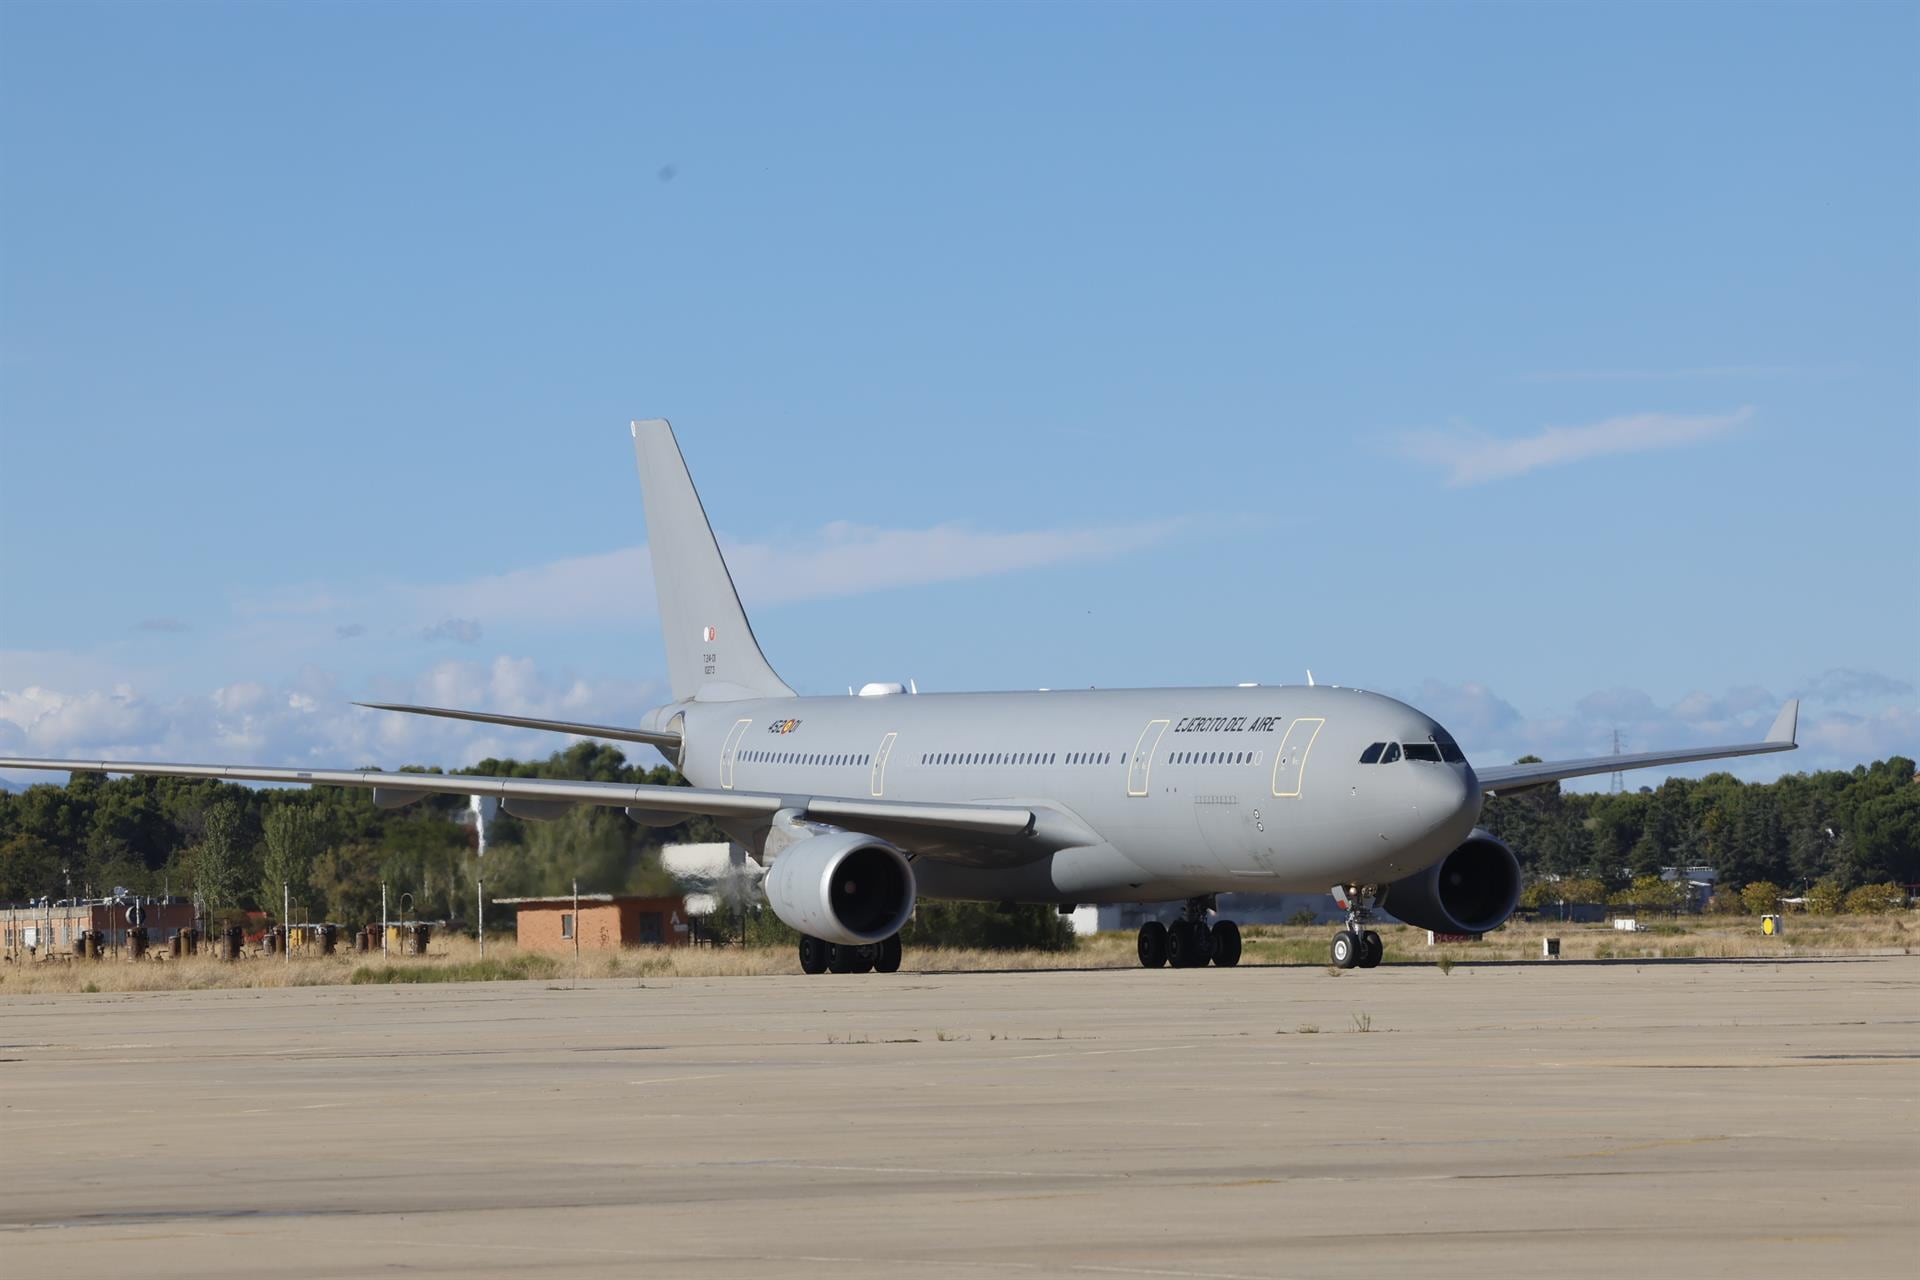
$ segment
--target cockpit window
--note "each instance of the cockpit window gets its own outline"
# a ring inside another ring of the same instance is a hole
[[[1405,757],[1411,761],[1421,761],[1437,763],[1441,762],[1441,754],[1439,748],[1433,742],[1424,743],[1408,743],[1404,745]]]
[[[1398,743],[1387,743],[1383,754],[1380,759],[1380,763],[1388,764],[1401,760],[1401,749]]]
[[[1381,742],[1375,742],[1365,749],[1359,759],[1360,764],[1374,764],[1378,762],[1386,744]]]
[[[1456,764],[1465,762],[1465,757],[1455,741],[1443,731],[1434,735],[1434,739],[1440,750],[1442,758],[1447,763]]]

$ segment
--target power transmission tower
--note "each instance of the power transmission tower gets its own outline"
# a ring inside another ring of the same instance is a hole
[[[1624,791],[1624,772],[1617,770],[1611,773],[1610,794],[1618,795]],[[1617,727],[1613,730],[1612,739],[1612,754],[1616,756],[1623,754],[1624,741],[1621,733]]]

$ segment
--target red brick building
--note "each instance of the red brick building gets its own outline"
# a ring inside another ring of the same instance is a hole
[[[494,898],[496,904],[516,907],[517,940],[521,948],[531,951],[562,952],[615,949],[643,946],[685,946],[692,942],[685,901],[682,897],[646,897],[606,894],[583,894],[533,898]]]
[[[98,931],[107,949],[125,946],[132,902],[115,900],[48,903],[41,902],[0,905],[0,949],[8,956],[31,954],[43,956],[55,951],[71,953],[76,940],[89,931]],[[139,903],[137,909],[151,944],[164,945],[175,931],[195,926],[193,904],[176,899]]]

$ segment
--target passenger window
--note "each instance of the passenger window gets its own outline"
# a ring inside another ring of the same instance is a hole
[[[1437,763],[1441,762],[1440,752],[1437,746],[1432,743],[1407,743],[1404,748],[1405,757],[1409,760]]]
[[[1367,747],[1360,756],[1359,763],[1366,765],[1378,763],[1386,746],[1384,742],[1375,742]]]
[[[1380,758],[1380,763],[1388,764],[1401,760],[1401,749],[1398,743],[1387,743],[1384,753]]]

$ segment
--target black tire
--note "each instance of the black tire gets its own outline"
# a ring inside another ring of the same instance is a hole
[[[903,950],[899,936],[895,934],[877,945],[875,957],[874,968],[876,972],[887,973],[897,972],[901,966]]]
[[[858,974],[871,972],[877,963],[877,946],[864,945],[846,949],[852,954],[847,972]]]
[[[819,939],[808,936],[802,936],[798,944],[800,965],[804,973],[811,975],[825,972],[828,966],[827,945]]]
[[[1363,944],[1359,938],[1349,930],[1342,930],[1333,937],[1330,948],[1332,963],[1336,969],[1351,969],[1356,967]]]
[[[1168,927],[1168,957],[1170,965],[1175,968],[1186,968],[1202,966],[1207,963],[1207,958],[1201,952],[1198,940],[1198,931],[1191,921],[1181,920]]]
[[[1168,962],[1169,942],[1168,933],[1164,925],[1157,921],[1148,921],[1140,927],[1137,945],[1138,960],[1143,967],[1152,969],[1164,966]]]
[[[1384,944],[1376,932],[1369,930],[1362,934],[1362,952],[1358,962],[1361,968],[1369,969],[1379,966],[1384,956]]]
[[[1219,920],[1212,927],[1213,951],[1212,963],[1217,967],[1234,967],[1239,963],[1242,953],[1242,939],[1236,923],[1230,920]]]
[[[830,972],[837,974],[845,974],[855,972],[854,965],[857,961],[857,947],[839,944],[827,943],[825,947],[827,967]]]

